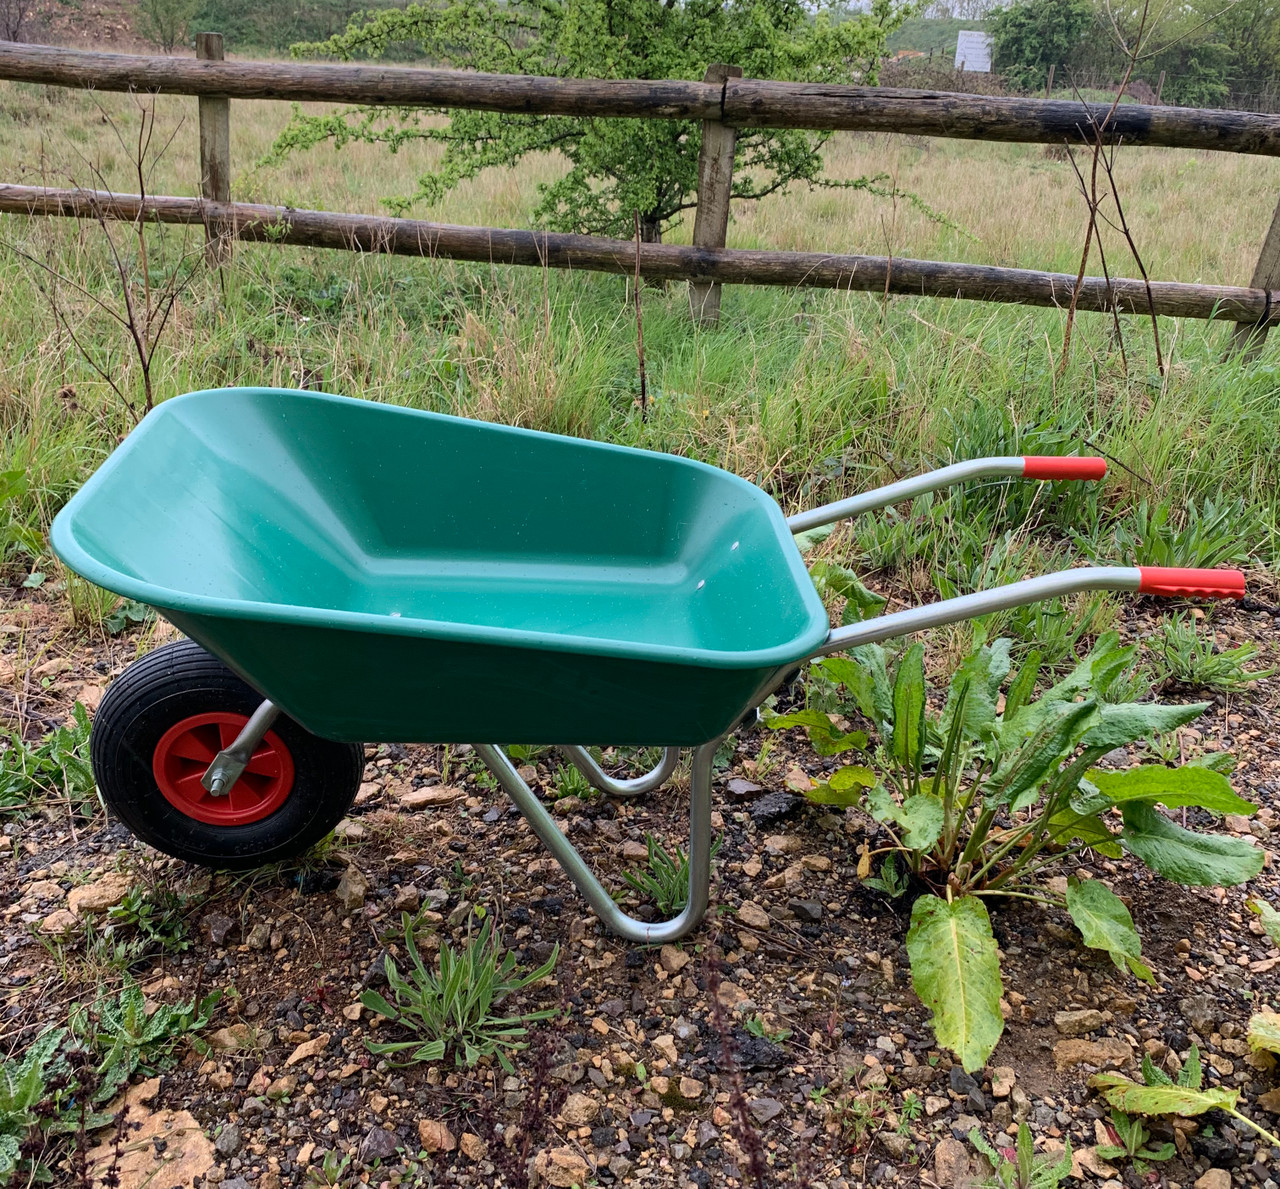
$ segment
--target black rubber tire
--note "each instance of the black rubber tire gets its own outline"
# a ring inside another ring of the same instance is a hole
[[[132,664],[108,689],[95,716],[91,737],[91,761],[98,787],[107,806],[139,838],[166,854],[197,864],[224,869],[246,869],[295,858],[328,834],[347,812],[358,789],[364,764],[363,745],[322,740],[282,715],[271,728],[290,750],[295,772],[292,788],[278,810],[258,822],[236,826],[219,826],[198,821],[172,806],[157,786],[151,763],[157,744],[168,729],[190,715],[220,711],[251,715],[263,698],[212,655],[188,639],[163,646]]]

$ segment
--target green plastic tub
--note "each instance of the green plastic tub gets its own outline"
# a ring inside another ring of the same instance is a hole
[[[827,636],[828,620],[777,505],[756,486],[718,469],[681,458],[327,395],[286,390],[239,388],[196,392],[168,401],[151,412],[55,519],[51,544],[66,565],[92,582],[154,607],[313,733],[340,741],[383,741],[696,745],[717,737],[751,706],[775,672],[810,655]]]

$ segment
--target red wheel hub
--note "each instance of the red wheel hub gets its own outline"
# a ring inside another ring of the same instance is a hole
[[[183,718],[164,734],[154,750],[152,769],[160,792],[176,809],[199,822],[220,826],[243,826],[263,820],[279,808],[291,792],[295,767],[288,747],[274,731],[268,731],[239,779],[226,795],[215,796],[205,789],[200,780],[218,752],[231,744],[248,721],[248,716],[229,712],[211,712]]]

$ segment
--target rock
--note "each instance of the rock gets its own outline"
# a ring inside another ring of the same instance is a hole
[[[443,1121],[423,1119],[418,1122],[419,1138],[423,1148],[427,1153],[452,1152],[457,1146],[457,1141]]]
[[[589,1125],[599,1114],[600,1107],[598,1101],[593,1097],[583,1093],[577,1092],[569,1095],[562,1108],[561,1113],[566,1124],[575,1127]]]
[[[951,1137],[946,1137],[939,1142],[934,1159],[934,1181],[943,1189],[965,1189],[970,1183],[970,1160],[968,1150],[963,1143]]]
[[[1095,1041],[1080,1039],[1068,1039],[1056,1042],[1053,1051],[1056,1068],[1061,1072],[1085,1063],[1100,1068],[1110,1066],[1127,1067],[1133,1058],[1129,1045],[1119,1040],[1107,1038]]]
[[[880,1145],[887,1155],[898,1161],[905,1161],[915,1148],[910,1136],[887,1130],[879,1133],[877,1138]]]
[[[534,1158],[530,1167],[529,1186],[533,1189],[543,1185],[558,1189],[567,1189],[584,1184],[591,1173],[591,1168],[577,1151],[567,1146],[540,1151]]]
[[[87,913],[101,913],[120,903],[132,886],[132,878],[124,872],[108,873],[93,883],[74,888],[68,894],[68,908],[76,917],[81,917]]]
[[[761,791],[761,786],[749,780],[741,778],[732,778],[727,783],[728,792],[734,797],[745,797]]]
[[[335,827],[333,832],[336,839],[348,841],[357,841],[365,838],[365,830],[363,826],[349,819],[343,819]]]
[[[301,1062],[318,1056],[327,1046],[331,1038],[328,1032],[320,1034],[314,1038],[298,1045],[285,1063],[286,1067],[292,1066]]]
[[[774,1099],[766,1097],[762,1097],[751,1100],[748,1106],[749,1112],[759,1125],[766,1125],[780,1114],[784,1108],[782,1103]]]
[[[663,945],[660,952],[660,963],[663,969],[669,974],[679,973],[691,960],[691,956],[673,945]]]
[[[393,907],[397,911],[413,913],[419,909],[421,902],[421,894],[418,888],[413,884],[409,884],[397,889]]]
[[[38,901],[58,901],[64,898],[65,892],[58,883],[42,878],[31,883],[25,890],[24,897],[30,897]]]
[[[687,1101],[694,1101],[701,1097],[705,1089],[704,1083],[692,1077],[681,1076],[678,1087],[681,1098]]]
[[[225,914],[217,913],[212,913],[205,916],[201,923],[204,931],[213,945],[222,947],[235,924],[234,919]]]
[[[826,856],[805,854],[807,855],[802,856],[801,863],[806,870],[822,873],[829,872],[832,868],[832,860]]]
[[[237,1023],[217,1030],[208,1037],[209,1047],[215,1051],[227,1053],[233,1053],[252,1047],[252,1031],[249,1025],[244,1023]]]
[[[1229,1171],[1221,1168],[1212,1168],[1207,1171],[1194,1182],[1194,1189],[1231,1189],[1232,1179]]]
[[[358,788],[355,800],[355,804],[360,805],[366,804],[380,795],[382,791],[382,786],[375,782],[362,782]]]
[[[478,1162],[488,1158],[488,1145],[476,1134],[465,1131],[459,1139],[459,1148],[463,1155],[473,1161]]]
[[[1275,1088],[1258,1096],[1256,1101],[1258,1105],[1270,1113],[1280,1115],[1280,1088]]]
[[[109,1170],[116,1172],[118,1189],[155,1189],[159,1184],[165,1189],[190,1189],[214,1167],[217,1158],[214,1146],[204,1134],[194,1117],[187,1111],[161,1111],[149,1113],[140,1108],[130,1110],[128,1117],[128,1136],[116,1164],[116,1143],[110,1131],[105,1133],[107,1138],[88,1152],[86,1158],[89,1184],[102,1185]]]
[[[353,865],[349,865],[343,873],[335,893],[340,903],[350,912],[361,908],[370,889],[369,880]]]
[[[786,1050],[766,1038],[754,1036],[738,1025],[731,1030],[732,1060],[717,1038],[713,1036],[708,1045],[711,1058],[718,1071],[725,1072],[780,1068],[788,1062]]]
[[[1016,1079],[1016,1071],[1011,1067],[1002,1066],[993,1068],[991,1080],[993,1097],[997,1099],[1007,1098],[1011,1092]]]
[[[376,1160],[387,1160],[395,1155],[400,1145],[395,1133],[376,1126],[367,1132],[360,1144],[358,1158],[361,1163],[369,1164]]]
[[[678,1062],[678,1052],[675,1045],[674,1038],[671,1034],[664,1034],[654,1038],[652,1045],[655,1050],[673,1066]]]
[[[745,901],[738,910],[738,916],[740,921],[750,927],[759,930],[768,930],[771,926],[771,921],[767,913],[755,901]]]
[[[271,930],[269,922],[259,921],[253,925],[245,939],[245,943],[250,949],[260,951],[266,949],[269,943]]]
[[[622,857],[629,861],[647,861],[649,851],[645,845],[628,839],[622,846]],[[563,1149],[555,1149],[558,1151]]]
[[[820,902],[796,898],[788,900],[787,907],[801,922],[814,923],[821,921],[823,914],[823,907]]]
[[[1189,1025],[1204,1038],[1208,1038],[1215,1030],[1220,1017],[1220,1010],[1213,995],[1205,995],[1186,996],[1178,1001],[1178,1010]]]
[[[939,1096],[927,1096],[925,1099],[925,1109],[926,1113],[930,1118],[949,1108],[950,1104],[950,1100]]]
[[[1012,1134],[1015,1126],[1013,1119],[1012,1108],[1007,1100],[1000,1100],[995,1103],[991,1113],[993,1125],[997,1132],[1002,1132]]]
[[[214,1147],[219,1156],[228,1159],[239,1151],[242,1144],[241,1128],[236,1123],[228,1123],[222,1129],[214,1142]]]
[[[58,909],[46,916],[41,923],[39,932],[51,936],[63,936],[74,930],[79,923],[77,915],[68,909]]]
[[[1111,1014],[1094,1009],[1056,1011],[1054,1018],[1055,1027],[1061,1035],[1069,1037],[1084,1036],[1101,1028],[1111,1021]]]
[[[949,1073],[949,1081],[950,1089],[958,1095],[965,1096],[975,1091],[980,1091],[979,1083],[959,1065],[951,1065]]]
[[[451,805],[465,797],[465,791],[460,788],[445,786],[436,786],[428,788],[409,790],[398,797],[399,805],[403,808],[412,810],[427,807],[442,807]]]
[[[619,1155],[611,1158],[608,1163],[608,1170],[619,1180],[625,1179],[633,1168],[633,1162],[623,1156]]]
[[[784,820],[798,811],[805,803],[803,798],[785,792],[775,791],[767,793],[753,801],[748,810],[753,821],[760,825],[767,825]]]
[[[298,1078],[292,1075],[284,1075],[270,1082],[265,1091],[267,1098],[274,1100],[290,1097],[296,1092],[298,1084]]]
[[[1095,1147],[1086,1147],[1078,1149],[1073,1149],[1071,1175],[1077,1179],[1082,1179],[1082,1172],[1087,1172],[1102,1181],[1117,1176],[1117,1169],[1099,1156]]]
[[[783,834],[768,836],[764,841],[765,851],[776,854],[786,854],[798,852],[802,846],[802,841],[797,835]]]

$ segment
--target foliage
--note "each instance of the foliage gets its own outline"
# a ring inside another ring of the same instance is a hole
[[[1246,507],[1242,499],[1231,501],[1207,497],[1201,501],[1189,500],[1181,517],[1175,516],[1172,503],[1166,500],[1150,505],[1146,499],[1140,501],[1131,518],[1115,526],[1113,538],[1099,547],[1084,538],[1080,538],[1095,559],[1121,560],[1125,565],[1208,568],[1248,564],[1253,548],[1264,533],[1256,515]]]
[[[169,1065],[178,1042],[206,1027],[223,995],[218,989],[201,999],[175,1005],[159,1003],[148,1015],[148,1006],[140,986],[131,978],[127,978],[116,997],[104,997],[91,1006],[73,1005],[70,1015],[72,1033],[101,1057],[98,1071],[100,1082],[93,1100],[106,1102],[140,1067],[150,1074]]]
[[[553,781],[555,798],[573,797],[583,800],[591,798],[595,793],[594,788],[583,774],[573,765],[562,765],[557,767]]]
[[[485,921],[478,936],[457,952],[447,941],[440,945],[438,973],[428,968],[420,956],[410,918],[406,913],[402,920],[404,943],[411,964],[406,978],[388,954],[384,963],[392,1003],[375,991],[367,990],[360,999],[366,1008],[394,1021],[415,1035],[413,1040],[384,1043],[369,1041],[368,1046],[374,1054],[404,1056],[404,1064],[442,1060],[451,1049],[457,1065],[471,1067],[483,1057],[496,1055],[504,1070],[513,1070],[508,1054],[525,1048],[526,1024],[554,1016],[554,1009],[501,1017],[492,1014],[492,1009],[512,994],[533,985],[551,973],[558,958],[558,944],[545,964],[530,972],[518,973],[514,952],[501,953],[489,919]]]
[[[40,1106],[51,1092],[50,1084],[55,1073],[66,1066],[60,1050],[66,1029],[56,1028],[45,1031],[29,1046],[23,1055],[0,1062],[0,1183],[6,1184],[23,1162],[22,1146],[33,1132],[48,1125],[49,1112]],[[37,1166],[31,1171],[36,1180],[49,1180],[48,1172]]]
[[[85,707],[77,701],[73,708],[73,724],[58,726],[36,745],[29,744],[17,734],[10,735],[7,747],[0,751],[0,813],[23,814],[35,809],[38,797],[66,797],[77,812],[86,813],[96,804],[96,785],[88,757],[88,747],[91,722]]]
[[[294,42],[324,39],[340,33],[358,13],[400,4],[401,0],[260,0],[199,0],[196,20],[201,28],[218,30],[223,33],[228,48],[236,50],[255,49],[278,53],[286,51]]]
[[[1250,642],[1228,649],[1219,649],[1212,631],[1201,634],[1193,618],[1179,613],[1169,616],[1160,623],[1147,645],[1154,664],[1155,678],[1159,683],[1236,693],[1247,690],[1252,683],[1274,674],[1274,669],[1250,670],[1245,667],[1259,654],[1256,645]]]
[[[1247,1034],[1249,1045],[1255,1052],[1262,1050],[1280,1055],[1280,1015],[1267,1009],[1250,1016]]]
[[[988,25],[993,41],[995,66],[1011,85],[1022,90],[1044,89],[1050,65],[1060,66],[1071,58],[1077,46],[1094,24],[1095,10],[1088,0],[1021,0],[993,13]]]
[[[187,933],[186,913],[189,899],[164,887],[147,888],[136,884],[129,889],[119,903],[108,910],[108,917],[112,928],[134,933],[141,943],[144,952],[161,952],[169,954],[185,951],[191,945]]]
[[[1023,1121],[1018,1128],[1015,1148],[1010,1154],[1006,1149],[993,1149],[975,1127],[970,1131],[969,1138],[974,1147],[991,1162],[994,1171],[986,1184],[991,1189],[1055,1189],[1071,1173],[1072,1155],[1069,1140],[1061,1153],[1035,1154],[1032,1137],[1028,1125]]]
[[[1150,1170],[1149,1163],[1166,1161],[1174,1157],[1176,1150],[1174,1144],[1166,1141],[1155,1147],[1150,1145],[1151,1136],[1141,1119],[1132,1117],[1113,1107],[1110,1113],[1110,1122],[1106,1127],[1115,1143],[1098,1145],[1097,1155],[1106,1161],[1127,1158],[1132,1161],[1134,1169],[1141,1175],[1146,1175]]]
[[[155,619],[154,611],[150,607],[131,599],[123,599],[103,621],[103,628],[112,636],[120,635],[131,627],[145,625]]]
[[[688,902],[689,878],[689,857],[678,845],[672,848],[674,854],[668,852],[655,837],[646,834],[647,856],[647,869],[624,872],[623,878],[635,890],[650,897],[663,915],[670,915],[682,911]],[[711,846],[711,858],[719,851],[721,839],[717,838]]]
[[[189,26],[198,9],[199,0],[139,0],[137,8],[137,29],[144,37],[158,45],[165,54],[172,53],[178,46],[187,43]]]
[[[498,73],[605,79],[701,79],[710,62],[737,63],[748,77],[823,82],[873,82],[886,37],[912,9],[904,0],[873,0],[869,11],[834,22],[825,4],[814,11],[800,0],[691,0],[678,4],[647,0],[455,0],[440,5],[414,4],[357,18],[346,31],[323,42],[294,46],[295,53],[378,58],[407,42],[431,59],[453,67]],[[541,186],[535,221],[557,229],[631,237],[635,211],[649,240],[660,239],[663,228],[695,205],[701,129],[699,121],[638,121],[454,111],[444,126],[428,110],[349,109],[338,115],[305,116],[299,108],[272,151],[276,157],[329,140],[339,147],[354,140],[387,145],[393,152],[418,140],[445,146],[436,167],[420,177],[416,195],[397,204],[438,201],[445,192],[488,167],[514,165],[527,155],[555,151],[568,159],[571,168],[561,179]],[[828,135],[795,130],[741,129],[737,141],[732,195],[740,200],[758,198],[798,182],[817,183],[822,175],[821,149]],[[840,184],[886,192],[880,176]]]
[[[1143,1084],[1139,1084],[1122,1075],[1106,1073],[1093,1076],[1089,1084],[1099,1091],[1114,1111],[1149,1117],[1172,1116],[1190,1118],[1218,1109],[1237,1119],[1266,1139],[1274,1147],[1280,1147],[1280,1140],[1240,1113],[1236,1107],[1240,1091],[1221,1088],[1203,1088],[1203,1071],[1198,1046],[1192,1045],[1186,1062],[1175,1081],[1154,1065],[1148,1053],[1142,1061]]]
[[[967,1070],[980,1068],[1001,1034],[1001,976],[984,897],[1014,895],[1063,906],[1072,918],[1087,946],[1107,952],[1118,968],[1150,982],[1136,929],[1124,901],[1099,881],[1072,879],[1061,897],[1040,886],[1039,876],[1087,848],[1114,858],[1127,851],[1167,878],[1189,885],[1238,884],[1258,872],[1264,853],[1244,840],[1185,830],[1156,809],[1196,806],[1218,814],[1252,812],[1253,806],[1235,793],[1223,773],[1196,763],[1176,769],[1153,763],[1122,771],[1094,767],[1106,753],[1192,721],[1206,705],[1116,704],[1101,695],[1133,662],[1137,647],[1120,647],[1116,633],[1108,633],[1073,671],[1033,701],[1040,665],[1034,653],[1009,682],[999,711],[1000,690],[1013,673],[1009,639],[980,644],[955,667],[939,713],[930,711],[921,644],[892,659],[878,644],[814,663],[846,693],[841,710],[872,722],[880,738],[858,764],[841,767],[807,797],[820,804],[861,807],[883,826],[889,840],[878,851],[902,860],[923,893],[914,904],[907,946],[917,993],[932,1009],[938,1039],[956,1052]],[[830,750],[832,738],[850,739],[825,713],[814,710],[769,720],[772,726],[803,725],[819,747]],[[870,877],[873,852],[863,852],[859,877]],[[1124,825],[1118,833],[1109,824],[1117,808]]]

